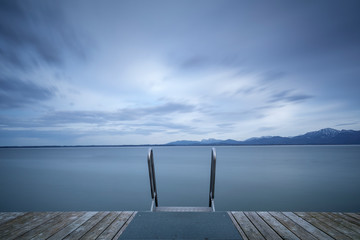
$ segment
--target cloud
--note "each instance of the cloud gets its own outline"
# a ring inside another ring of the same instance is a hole
[[[53,98],[56,92],[56,89],[51,89],[41,86],[29,81],[24,81],[14,78],[10,78],[0,77],[0,108],[19,108],[23,107],[30,106],[35,103],[39,103],[39,102]]]
[[[293,95],[288,96],[284,99],[287,100],[289,102],[298,102],[303,101],[308,99],[313,98],[313,96],[305,94],[295,94]]]
[[[341,3],[332,1],[325,6],[322,1],[315,3],[305,2],[289,3],[285,1],[261,4],[241,1],[234,2],[202,1],[195,3],[184,2],[173,4],[156,3],[146,4],[118,1],[105,4],[97,1],[80,2],[64,1],[2,0],[0,7],[0,128],[10,131],[24,131],[22,138],[36,136],[36,132],[44,132],[42,139],[56,139],[56,132],[67,132],[75,138],[82,132],[84,143],[90,135],[102,136],[100,144],[109,136],[121,135],[121,142],[127,144],[130,137],[135,142],[160,142],[166,139],[236,138],[241,132],[241,138],[261,135],[261,131],[272,131],[268,127],[278,127],[276,134],[291,135],[299,129],[314,130],[321,124],[328,125],[354,123],[353,127],[357,127],[359,94],[359,69],[357,65],[360,54],[358,2]],[[54,133],[47,136],[46,131]],[[71,142],[71,137],[65,140]]]
[[[358,124],[360,122],[349,122],[347,123],[343,123],[335,125],[335,126],[339,127],[340,126],[349,126]]]
[[[162,119],[169,117],[177,113],[187,113],[192,112],[195,108],[194,106],[185,104],[170,102],[172,103],[167,103],[157,106],[138,108],[126,108],[111,112],[112,111],[57,111],[51,112],[39,118],[34,122],[40,123],[44,126],[50,126],[66,124],[76,124],[80,123],[95,124],[105,124],[125,122],[135,127],[136,122],[131,123],[131,121],[142,120],[142,124],[148,126],[148,125],[157,126],[163,126],[171,128],[184,128],[184,125],[177,125],[169,122],[164,123]],[[154,120],[159,121],[156,125]]]
[[[266,83],[282,79],[286,76],[286,73],[282,71],[268,71],[262,74],[262,79],[264,83]]]
[[[162,135],[167,134],[171,135],[178,134],[202,134],[204,132],[189,124],[178,122],[177,117],[182,114],[194,112],[194,106],[178,103],[169,102],[160,105],[140,108],[126,108],[111,112],[101,111],[56,111],[50,112],[44,115],[32,118],[28,117],[24,119],[17,117],[0,116],[0,145],[18,145],[17,141],[30,141],[29,136],[33,139],[34,144],[42,145],[71,143],[72,144],[76,143],[77,139],[89,141],[93,138],[98,139],[107,136],[111,137],[126,136],[150,136],[155,134]],[[42,141],[44,139],[50,139],[50,142]],[[11,141],[5,141],[11,136]]]
[[[27,70],[40,64],[47,64],[53,66],[62,66],[66,58],[64,54],[69,54],[78,58],[85,59],[86,53],[83,43],[66,21],[66,19],[61,10],[61,7],[53,3],[42,2],[36,5],[28,1],[6,0],[0,2],[0,37],[2,40],[0,43],[0,60],[9,67],[20,70]]]
[[[183,69],[191,69],[202,68],[207,66],[211,64],[211,59],[208,58],[204,56],[193,56],[189,58],[184,60],[180,65],[180,68]]]
[[[45,145],[64,145],[66,142],[68,145],[75,144],[74,139],[90,135],[90,133],[74,130],[68,130],[64,131],[64,129],[51,130],[45,129],[47,130],[31,129],[18,129],[16,130],[0,129],[0,146],[17,146],[22,145],[31,146],[38,145],[36,146]]]
[[[148,108],[140,108],[135,111],[139,111],[139,113],[142,113],[147,115],[150,114],[157,114],[155,115],[171,113],[175,112],[179,112],[183,113],[186,112],[190,112],[194,110],[195,108],[195,106],[187,104],[178,103],[174,103],[170,102],[162,105]]]
[[[269,103],[282,102],[286,102],[290,103],[301,102],[308,99],[313,98],[313,96],[305,94],[299,94],[293,93],[293,90],[285,90],[280,92],[279,92],[272,95],[270,100],[268,101]]]
[[[245,86],[247,87],[242,87],[235,91],[236,92],[232,95],[239,95],[237,94],[244,95],[248,95],[253,94],[259,92],[261,92],[263,89],[263,87],[259,86],[261,87],[255,86]]]
[[[278,129],[278,127],[260,127],[259,129],[258,127],[258,131],[263,132],[270,131]]]
[[[250,109],[236,111],[236,109],[232,109],[228,111],[216,111],[208,112],[208,116],[212,118],[215,123],[219,123],[225,122],[224,126],[223,124],[217,125],[221,127],[230,126],[231,126],[231,124],[243,122],[248,121],[254,121],[265,118],[266,114],[262,108],[258,108],[254,107],[255,108],[248,108]]]
[[[178,57],[173,57],[167,61],[173,64],[181,71],[207,70],[210,68],[220,68],[227,69],[240,68],[242,61],[237,54],[218,54],[214,52],[204,54],[197,54],[189,55]]]

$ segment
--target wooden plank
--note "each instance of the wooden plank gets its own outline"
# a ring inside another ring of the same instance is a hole
[[[245,215],[243,212],[232,212],[234,217],[238,223],[241,228],[244,232],[249,240],[256,239],[261,240],[265,240],[265,239],[258,230],[253,224]]]
[[[111,213],[107,215],[100,221],[89,231],[84,235],[80,238],[83,239],[96,239],[115,219],[119,216],[121,212],[109,212]]]
[[[267,212],[257,212],[260,217],[275,231],[276,231],[278,235],[280,235],[283,239],[288,240],[286,239],[296,240],[300,240],[298,237],[283,225],[280,222]]]
[[[15,232],[19,229],[29,224],[32,225],[31,223],[35,221],[36,222],[40,219],[48,214],[49,213],[43,212],[36,212],[32,213],[30,212],[16,218],[1,225],[0,226],[0,238],[4,238],[3,237]]]
[[[315,227],[303,219],[291,212],[283,212],[283,214],[302,227],[307,231],[311,233],[314,236],[320,239],[332,239],[332,237],[319,229]]]
[[[284,213],[278,212],[268,212],[282,224],[297,236],[301,239],[313,240],[317,240],[316,239],[314,236],[299,225],[283,214]]]
[[[0,225],[17,217],[21,216],[25,214],[24,212],[1,212],[0,215]]]
[[[33,216],[28,213],[25,214],[19,217],[17,217],[6,222],[1,225],[0,226],[0,237],[6,235],[14,229],[16,229],[18,224],[19,225],[21,224],[24,222],[25,222]]]
[[[61,214],[49,220],[44,223],[20,236],[20,237],[16,239],[32,239],[30,238],[39,239],[45,239],[51,236],[72,222],[74,222],[76,219],[85,214],[85,212],[62,212]]]
[[[9,233],[7,233],[9,234],[3,237],[7,239],[7,240],[11,240],[17,238],[23,234],[37,227],[50,219],[55,217],[61,213],[59,212],[46,212],[45,215],[38,216],[37,218],[33,218],[32,220],[27,222],[23,224],[20,224],[18,228]]]
[[[57,232],[49,238],[47,239],[52,240],[62,239],[68,235],[73,231],[83,224],[85,222],[88,220],[98,212],[86,212],[85,214],[81,216],[73,222],[64,228]]]
[[[359,226],[348,221],[340,216],[337,215],[333,213],[323,212],[325,213],[321,213],[336,222],[345,226],[353,231],[358,233],[359,234],[360,234],[360,230]]]
[[[234,217],[231,212],[228,212],[228,214],[234,225],[237,229],[243,239],[244,240],[248,240],[247,236],[245,234],[242,229],[241,229],[239,225]]]
[[[117,233],[112,239],[115,240],[117,240],[124,231],[129,224],[135,216],[138,213],[135,211],[121,228]]]
[[[69,240],[72,240],[79,239],[89,231],[105,217],[111,212],[99,212],[97,213],[87,221],[81,225],[67,236],[63,239]]]
[[[350,222],[359,226],[360,228],[360,220],[354,219],[354,218],[343,213],[333,213],[345,219]]]
[[[339,239],[340,240],[342,239],[347,240],[351,240],[351,238],[338,231],[330,226],[326,224],[326,222],[321,221],[318,219],[312,216],[308,213],[302,212],[296,212],[295,214],[304,219],[314,226],[325,232],[335,239]]]
[[[311,212],[313,213],[308,213],[310,214],[321,221],[326,223],[328,225],[340,232],[346,235],[351,238],[357,239],[358,238],[356,232],[353,231],[345,226],[342,225],[332,220],[334,219],[330,218],[329,218],[322,214],[318,212]]]
[[[316,212],[318,213],[310,213],[311,215],[324,222],[326,222],[326,224],[332,227],[338,231],[350,237],[351,238],[357,239],[359,238],[359,234],[357,234],[357,233],[346,226],[335,221],[335,219],[331,217],[330,218],[323,214]]]
[[[355,219],[359,220],[360,222],[360,215],[359,215],[355,213],[343,213],[346,215],[353,217]]]
[[[38,239],[110,239],[117,240],[121,234],[135,216],[136,212],[79,212],[71,213],[45,212],[13,213],[0,213],[0,239],[29,239],[33,238]],[[315,237],[322,239],[360,239],[360,224],[359,215],[354,213],[309,213],[299,212],[295,213],[287,212],[283,213],[279,212],[227,212],[244,240],[259,239],[315,239]]]
[[[97,239],[97,240],[101,240],[112,239],[122,227],[131,216],[133,213],[134,212],[127,211],[126,212],[122,212],[105,230],[106,231],[103,231]]]
[[[244,212],[244,213],[255,226],[263,236],[265,236],[266,239],[273,240],[279,240],[283,239],[266,223],[256,212]]]

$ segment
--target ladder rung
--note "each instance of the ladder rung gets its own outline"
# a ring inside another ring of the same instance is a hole
[[[211,212],[214,210],[210,207],[157,207],[153,210],[156,212]]]

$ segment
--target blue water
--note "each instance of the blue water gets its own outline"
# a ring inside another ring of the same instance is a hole
[[[146,158],[148,147],[93,148],[0,148],[0,211],[27,211],[132,210],[149,210],[151,201],[149,179]],[[216,185],[215,190],[215,210],[324,211],[360,211],[360,146],[239,146],[237,147],[216,147],[217,153]],[[160,206],[207,206],[208,200],[211,147],[154,147],[154,157]]]

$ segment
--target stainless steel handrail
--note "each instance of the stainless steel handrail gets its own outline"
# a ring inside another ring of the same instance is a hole
[[[150,211],[155,211],[158,206],[158,200],[157,196],[158,196],[157,192],[156,183],[155,173],[154,162],[153,152],[152,148],[150,148],[147,156],[148,168],[149,172],[150,186],[152,202]],[[212,148],[211,155],[211,163],[210,180],[209,201],[209,208],[211,208],[213,212],[214,210],[215,212],[214,195],[215,197],[214,191],[215,193],[215,183],[216,161],[216,152],[215,148]],[[160,208],[157,209],[160,210]]]
[[[210,181],[209,199],[209,207],[210,207],[215,211],[214,197],[215,195],[215,181],[216,163],[216,152],[215,148],[212,148],[211,155],[211,164]]]
[[[151,211],[153,211],[154,207],[158,207],[157,191],[156,184],[155,172],[154,165],[153,155],[153,151],[150,147],[147,158],[149,174],[150,182],[151,196],[152,200]]]

